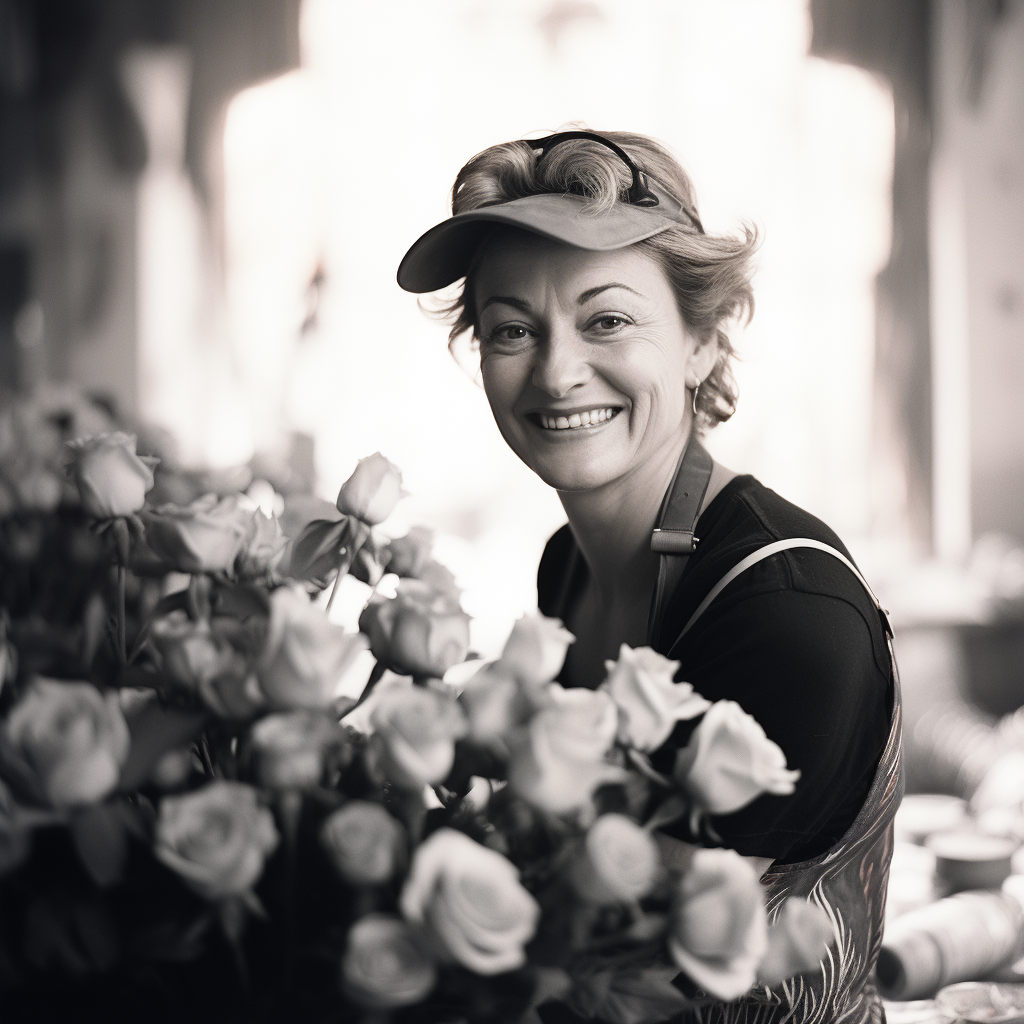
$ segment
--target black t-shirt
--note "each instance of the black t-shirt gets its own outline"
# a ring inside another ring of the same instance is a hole
[[[682,663],[676,679],[688,681],[708,700],[734,699],[784,751],[788,766],[802,771],[793,795],[764,795],[734,814],[714,817],[711,823],[725,844],[743,854],[794,863],[822,854],[846,832],[864,803],[889,732],[893,695],[888,648],[879,613],[856,576],[833,555],[813,549],[790,549],[761,560],[728,585],[682,638],[678,634],[714,585],[745,556],[773,541],[798,537],[822,541],[850,557],[839,538],[819,520],[788,502],[748,475],[732,479],[700,515],[695,532],[700,541],[668,603],[654,649]],[[539,610],[551,616],[572,607],[586,579],[586,561],[574,555],[575,541],[567,524],[549,539],[538,569]],[[698,721],[679,723],[667,743],[651,758],[662,771],[671,772],[676,750],[686,742]],[[684,840],[715,844],[688,833],[685,822],[665,830]]]

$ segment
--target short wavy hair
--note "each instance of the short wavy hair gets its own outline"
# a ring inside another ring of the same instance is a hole
[[[744,223],[741,236],[701,234],[683,226],[666,230],[635,245],[659,261],[672,287],[684,324],[703,344],[716,339],[719,358],[700,387],[696,403],[699,427],[713,427],[734,414],[739,393],[730,367],[736,353],[726,329],[728,324],[751,319],[755,307],[752,288],[753,256],[760,242],[755,227]],[[537,194],[568,191],[586,197],[596,213],[625,198],[632,181],[628,167],[610,149],[590,139],[563,141],[542,157],[524,141],[495,145],[474,156],[458,173],[451,195],[452,213],[456,214]],[[695,190],[689,176],[664,146],[648,136],[625,132],[600,132],[627,152],[633,161],[668,194],[696,211]],[[478,325],[472,290],[474,262],[453,299],[434,311],[450,325],[449,346],[469,331],[476,346]]]

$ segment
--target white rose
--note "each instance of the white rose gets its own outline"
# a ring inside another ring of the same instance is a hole
[[[552,728],[552,741],[558,751],[567,757],[583,759],[602,757],[613,745],[618,726],[617,707],[606,693],[582,688],[564,688],[553,682],[543,690],[550,704]]]
[[[310,602],[308,596],[301,590],[283,587],[270,594],[271,611],[266,643],[256,670],[261,689],[273,707],[283,710],[306,708],[324,708],[332,702],[342,676],[368,644],[365,636],[359,633],[347,633],[343,627],[330,623],[325,612]]]
[[[369,525],[376,525],[384,521],[391,513],[402,494],[402,476],[400,471],[379,452],[360,460],[352,476],[341,486],[335,507],[343,514],[354,516]]]
[[[762,794],[787,795],[793,793],[800,771],[787,770],[785,756],[780,747],[768,738],[759,724],[733,701],[717,701],[707,712],[685,748],[677,753],[674,775],[676,779],[693,798],[699,808],[708,813],[717,815],[734,813]]]
[[[493,975],[517,969],[526,963],[525,945],[533,937],[540,915],[540,907],[519,881],[519,871],[503,856],[478,844],[464,834],[448,828],[442,828],[433,833],[416,851],[409,875],[400,895],[400,908],[405,918],[424,927],[450,959],[481,975]]]
[[[252,888],[262,873],[265,859],[277,846],[279,839],[270,811],[258,805],[256,791],[243,783],[217,780],[194,792],[162,799],[155,831],[154,852],[158,859],[182,877],[186,884],[200,895],[211,900],[239,894]]]
[[[697,985],[718,999],[729,1001],[739,997],[751,988],[767,946],[767,921],[760,884],[753,868],[736,851],[725,849],[699,849],[694,854],[677,890],[669,939],[669,949],[674,961]]]
[[[538,807],[553,813],[566,813],[585,804],[599,785],[623,780],[626,772],[602,759],[613,743],[617,724],[617,715],[614,703],[605,693],[583,689],[565,690],[553,683],[548,689],[550,706],[534,715],[526,727],[510,739],[511,757],[508,770],[509,787],[519,796]]]
[[[97,802],[107,795],[117,784],[130,744],[129,733],[116,692],[101,693],[89,683],[56,681],[37,677],[28,686],[0,729],[0,766],[12,781],[20,785],[35,798],[54,807],[65,807]]]
[[[228,572],[232,570],[236,559],[242,550],[252,524],[252,515],[240,507],[240,497],[234,494],[220,499],[214,494],[208,494],[183,507],[170,504],[161,506],[145,515],[146,540],[156,555],[174,569],[185,573]]]
[[[520,682],[502,670],[501,663],[497,662],[482,667],[468,682],[459,695],[459,702],[465,708],[469,723],[469,737],[475,742],[482,745],[501,745],[504,739],[516,728],[525,723],[535,709],[535,705]]]
[[[361,1005],[376,1010],[385,1010],[415,1004],[429,994],[436,982],[436,966],[424,948],[423,940],[414,927],[396,917],[375,913],[359,919],[350,930],[341,968],[342,987],[348,996]]]
[[[361,800],[351,800],[326,818],[319,833],[321,845],[338,872],[346,881],[356,885],[379,885],[390,881],[406,860],[406,840],[402,825],[379,804]]]
[[[159,460],[149,457],[141,457],[136,454],[136,437],[119,431],[67,442],[72,458],[68,471],[78,489],[84,510],[91,516],[101,519],[133,515],[143,507],[146,492],[154,486],[153,468]]]
[[[570,876],[574,888],[583,898],[595,903],[602,904],[637,901],[649,893],[657,880],[661,867],[658,849],[650,834],[624,815],[609,813],[598,817],[587,831],[581,854],[572,865]]]
[[[454,698],[426,687],[395,687],[381,693],[371,715],[376,742],[382,751],[384,771],[389,781],[403,789],[418,791],[425,785],[441,782],[452,769],[455,753],[455,741],[465,735],[467,727],[465,716]]]
[[[241,550],[236,559],[235,567],[239,577],[253,579],[266,575],[276,569],[282,560],[287,541],[276,515],[267,516],[259,508],[252,512],[248,524],[242,516],[242,524],[248,526]]]
[[[618,662],[606,661],[608,676],[600,688],[610,695],[619,709],[619,741],[625,745],[647,752],[655,750],[667,740],[677,721],[692,719],[710,707],[710,702],[694,692],[690,683],[673,681],[680,662],[669,660],[648,647],[633,649],[622,643]]]
[[[449,668],[465,659],[470,644],[469,617],[462,609],[455,597],[419,580],[401,579],[395,598],[374,598],[360,615],[359,628],[368,635],[372,652],[377,659],[400,674],[441,678]]]
[[[338,724],[321,712],[305,710],[268,715],[253,726],[250,737],[256,776],[261,785],[275,789],[299,789],[318,785],[323,774],[325,753],[330,745],[339,741],[341,734]]]
[[[524,683],[538,685],[552,681],[562,668],[568,647],[575,639],[559,619],[547,617],[538,612],[524,615],[515,622],[499,661]]]
[[[150,635],[161,657],[163,676],[176,686],[197,693],[203,684],[223,673],[232,672],[236,674],[244,669],[244,661],[227,640],[214,634],[206,621],[192,621],[184,611],[176,610],[154,620],[150,628]]]

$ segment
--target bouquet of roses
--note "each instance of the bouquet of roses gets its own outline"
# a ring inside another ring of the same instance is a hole
[[[433,559],[426,530],[389,540],[377,532],[401,495],[400,472],[379,454],[363,460],[338,494],[337,511],[285,533],[241,494],[209,494],[184,504],[148,504],[155,469],[129,434],[112,431],[71,441],[67,474],[76,491],[45,511],[14,504],[0,520],[5,539],[70,504],[54,538],[75,534],[92,559],[61,608],[53,602],[55,572],[44,546],[22,561],[0,620],[0,996],[7,1020],[67,1019],[91,1011],[108,1019],[310,1020],[530,1021],[545,1002],[558,999],[588,1019],[639,1023],[666,1020],[700,998],[728,999],[818,965],[833,934],[830,922],[811,903],[789,901],[769,926],[755,870],[732,850],[684,846],[659,831],[679,818],[710,835],[708,816],[735,811],[763,792],[790,792],[794,781],[781,752],[735,703],[709,703],[674,677],[679,666],[648,649],[623,649],[598,690],[564,689],[555,682],[572,636],[556,621],[532,614],[516,623],[499,660],[481,665],[463,686],[444,681],[468,658],[469,624],[451,574]],[[318,596],[349,573],[373,588],[355,632],[332,624]],[[678,721],[703,717],[667,775],[651,764]],[[399,578],[393,597],[377,590],[386,570]],[[41,575],[49,582],[40,590],[23,583]]]

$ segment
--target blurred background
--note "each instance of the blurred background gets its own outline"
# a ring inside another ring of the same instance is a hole
[[[0,0],[0,383],[7,402],[76,386],[139,425],[144,446],[186,467],[248,467],[266,499],[310,487],[330,501],[358,458],[379,449],[402,467],[410,494],[388,529],[423,523],[439,531],[438,554],[458,571],[481,652],[500,644],[512,618],[534,602],[534,570],[546,537],[565,520],[559,502],[502,444],[470,360],[448,355],[445,330],[395,284],[395,267],[412,240],[448,213],[448,191],[461,164],[488,145],[572,123],[650,133],[667,143],[695,179],[704,223],[721,232],[752,220],[763,232],[754,322],[738,334],[740,411],[708,439],[714,455],[825,519],[847,542],[897,620],[911,731],[921,723],[920,785],[935,777],[933,706],[948,699],[971,721],[990,722],[1024,703],[1024,439],[1018,393],[1024,380],[1024,3],[1011,0],[377,0]]]

